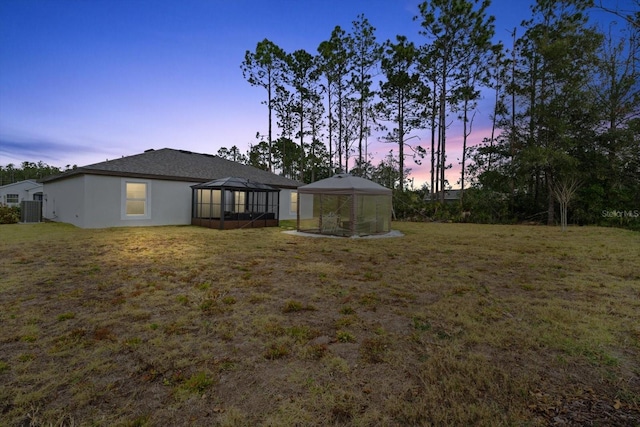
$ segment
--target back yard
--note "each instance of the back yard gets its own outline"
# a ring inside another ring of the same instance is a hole
[[[386,239],[324,239],[283,234],[279,228],[223,231],[192,227],[172,227],[83,230],[60,224],[0,225],[0,418],[3,425],[189,426],[456,425],[639,425],[640,414],[640,234],[625,230],[591,227],[571,228],[565,233],[550,227],[393,223],[405,236]]]

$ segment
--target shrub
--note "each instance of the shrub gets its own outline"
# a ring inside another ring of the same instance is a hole
[[[15,207],[5,206],[0,206],[0,224],[14,224],[20,222],[20,208],[16,206]]]
[[[393,202],[394,213],[397,219],[404,220],[414,220],[421,221],[425,219],[424,211],[425,207],[425,203],[424,199],[425,195],[425,189],[420,190],[406,190],[402,192],[395,190],[394,189],[392,198]]]

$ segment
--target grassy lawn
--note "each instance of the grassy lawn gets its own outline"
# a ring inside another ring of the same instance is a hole
[[[405,236],[385,239],[310,238],[282,233],[282,228],[222,231],[193,227],[163,227],[84,230],[61,224],[3,225],[0,229],[0,418],[0,425],[193,426],[269,426],[544,425],[639,425],[640,416],[640,234],[625,230],[589,227],[561,230],[547,227],[393,223]]]

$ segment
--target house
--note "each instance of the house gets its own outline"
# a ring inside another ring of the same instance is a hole
[[[279,191],[279,201],[277,209],[279,219],[295,219],[297,207],[297,188],[301,183],[269,172],[207,154],[194,153],[189,151],[164,148],[157,150],[148,150],[143,153],[77,168],[60,175],[43,179],[43,215],[46,220],[70,223],[82,228],[100,228],[122,226],[183,225],[192,224],[193,209],[192,186],[227,177],[237,177],[273,187]]]
[[[33,180],[25,180],[14,183],[0,186],[0,205],[15,206],[20,206],[21,201],[35,201],[42,200],[43,190],[43,185]]]
[[[444,203],[450,203],[459,202],[462,194],[462,189],[451,189],[449,190],[444,190]],[[434,194],[434,201],[437,202],[441,200],[442,190]],[[431,202],[431,196],[428,192],[423,199],[427,202]]]

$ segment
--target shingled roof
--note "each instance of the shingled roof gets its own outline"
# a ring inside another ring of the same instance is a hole
[[[331,177],[306,185],[299,187],[299,193],[316,194],[342,194],[353,195],[357,194],[364,195],[392,195],[392,190],[367,179],[347,174],[338,174]]]
[[[282,188],[296,188],[302,184],[294,180],[250,166],[231,161],[209,154],[194,153],[189,151],[165,148],[157,150],[148,150],[140,154],[107,161],[77,168],[60,175],[45,178],[41,182],[51,182],[83,174],[118,176],[135,178],[156,179],[192,182],[205,182],[226,177],[241,177],[249,180]]]

